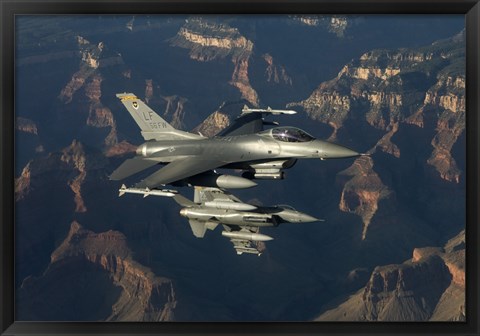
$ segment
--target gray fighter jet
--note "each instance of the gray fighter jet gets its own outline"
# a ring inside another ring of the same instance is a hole
[[[248,253],[260,255],[262,251],[260,242],[274,240],[270,236],[260,233],[260,228],[277,226],[283,223],[303,223],[319,221],[325,221],[298,211],[287,205],[280,205],[265,207],[245,203],[227,191],[210,187],[195,187],[193,202],[174,190],[155,190],[136,188],[128,188],[123,184],[119,191],[119,197],[128,193],[141,194],[145,197],[153,195],[173,198],[181,206],[180,215],[187,218],[194,236],[198,238],[203,238],[207,230],[214,230],[219,224],[223,224],[222,236],[229,238],[233,244],[237,254]]]
[[[232,194],[217,188],[208,188],[196,187],[193,202],[179,194],[173,196],[174,200],[183,207],[180,211],[180,214],[188,219],[193,233],[198,238],[203,238],[207,229],[214,230],[220,223],[225,228],[221,235],[231,239],[237,254],[248,253],[260,255],[261,253],[258,242],[268,241],[274,239],[267,235],[259,233],[260,227],[275,226],[284,223],[304,223],[308,222],[323,221],[309,215],[297,211],[291,207],[286,205],[281,205],[270,207],[256,206],[243,202]]]
[[[264,131],[263,125],[276,125],[263,120],[264,114],[292,114],[297,112],[288,110],[254,109],[244,108],[240,117],[231,125],[212,138],[175,129],[132,93],[116,94],[137,123],[146,142],[137,148],[135,157],[127,160],[114,171],[110,177],[113,180],[120,180],[159,164],[166,165],[134,186],[136,187],[154,189],[164,185],[191,185],[232,189],[237,188],[247,188],[257,185],[251,179],[281,179],[285,176],[283,170],[292,167],[298,158],[315,158],[320,159],[347,158],[362,155],[343,146],[316,139],[304,131],[294,127],[274,127]],[[220,175],[215,172],[217,168],[240,169],[244,172],[242,176]]]

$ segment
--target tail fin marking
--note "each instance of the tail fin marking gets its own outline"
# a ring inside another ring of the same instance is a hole
[[[120,93],[116,95],[132,116],[138,125],[145,140],[189,139],[197,139],[204,138],[198,135],[178,130],[173,127],[156,113],[140,99],[136,97],[133,93]]]

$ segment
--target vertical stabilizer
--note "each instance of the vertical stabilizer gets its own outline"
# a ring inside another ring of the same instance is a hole
[[[138,125],[145,140],[158,140],[181,139],[198,139],[203,137],[193,134],[177,130],[162,118],[141,100],[132,93],[120,93],[116,95],[132,116]]]

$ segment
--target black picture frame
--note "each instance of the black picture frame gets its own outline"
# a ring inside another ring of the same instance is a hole
[[[478,244],[480,240],[478,225],[479,192],[478,183],[479,172],[478,159],[480,141],[478,132],[480,128],[478,115],[480,111],[479,95],[480,61],[480,5],[478,0],[400,0],[396,1],[380,0],[313,0],[309,1],[277,0],[242,1],[238,0],[196,0],[132,1],[85,0],[81,1],[53,0],[30,1],[26,0],[0,0],[1,22],[1,90],[0,97],[2,109],[0,116],[1,133],[0,142],[1,164],[0,196],[1,210],[1,284],[0,293],[1,303],[0,330],[3,335],[71,335],[75,334],[90,335],[214,335],[302,335],[325,334],[339,335],[358,334],[386,334],[405,335],[410,334],[433,335],[445,334],[466,335],[478,335],[480,331],[479,313],[479,276],[480,270]],[[105,322],[93,323],[16,322],[14,318],[14,134],[15,113],[14,98],[14,81],[15,75],[14,58],[15,44],[14,39],[15,15],[24,14],[149,14],[153,13],[210,14],[310,14],[465,14],[467,50],[466,78],[467,140],[467,212],[466,305],[467,321],[463,323],[434,322],[396,323],[391,322],[357,323],[352,322],[258,323],[142,323],[138,322],[118,323]]]

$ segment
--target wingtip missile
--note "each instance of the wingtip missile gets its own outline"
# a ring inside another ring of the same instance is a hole
[[[291,115],[296,114],[297,112],[293,110],[273,109],[269,106],[265,109],[249,108],[249,107],[245,105],[242,110],[242,113],[255,113],[253,112],[262,113],[270,113],[274,115],[284,114]]]
[[[138,188],[128,188],[123,184],[119,190],[119,197],[122,196],[126,193],[138,194],[142,194],[144,198],[151,195],[157,196],[172,197],[173,197],[178,193],[174,190],[161,190],[145,188],[146,189]]]

